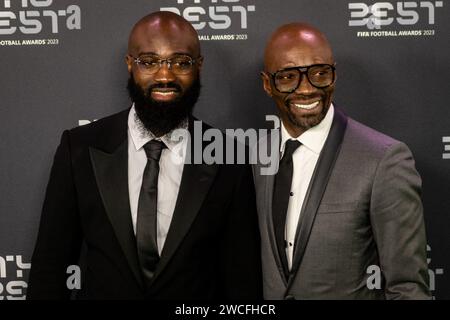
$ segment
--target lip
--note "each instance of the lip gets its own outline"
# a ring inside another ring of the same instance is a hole
[[[164,101],[168,101],[173,99],[177,97],[179,94],[178,90],[177,90],[173,88],[157,88],[159,89],[154,89],[151,91],[151,95],[154,100]]]
[[[167,87],[169,88],[156,88],[152,89],[152,92],[156,92],[154,91],[161,92],[170,92],[174,91],[177,92],[178,90],[178,89],[171,87]]]
[[[312,100],[291,100],[289,104],[292,109],[305,112],[312,112],[319,108],[321,104],[321,100],[319,99],[316,99]]]
[[[320,102],[321,100],[320,98],[316,98],[314,99],[310,99],[306,100],[300,99],[292,99],[288,102],[291,104],[297,104],[308,105],[316,102]]]

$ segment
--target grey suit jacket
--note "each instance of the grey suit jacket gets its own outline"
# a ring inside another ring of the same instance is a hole
[[[350,119],[336,108],[331,130],[318,161],[302,208],[297,209],[301,211],[296,237],[292,268],[288,278],[284,275],[282,262],[275,241],[272,219],[272,200],[275,175],[261,175],[262,164],[253,165],[257,195],[259,222],[262,241],[262,253],[264,284],[264,298],[269,299],[430,299],[426,253],[426,240],[421,199],[421,179],[415,168],[413,156],[406,145]],[[270,142],[272,135],[260,140],[259,144]]]

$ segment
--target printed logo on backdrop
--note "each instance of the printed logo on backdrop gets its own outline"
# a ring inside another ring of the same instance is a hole
[[[52,0],[0,0],[0,46],[52,46],[60,44],[60,38],[59,36],[62,31],[72,31],[81,29],[81,10],[79,6],[73,4],[67,5],[63,5]]]
[[[253,4],[254,0],[250,1],[246,0],[171,0],[174,6],[161,7],[160,10],[173,12],[182,16],[192,24],[199,34],[199,39],[203,41],[212,41],[216,40],[229,41],[239,41],[248,39],[248,35],[247,31],[253,14],[256,10],[256,6]]]
[[[0,300],[24,300],[26,296],[26,292],[27,284],[24,279],[28,278],[24,273],[28,271],[31,267],[31,263],[24,263],[22,255],[8,255],[4,257],[0,256]]]
[[[24,263],[22,255],[8,255],[4,257],[0,256],[0,300],[26,300],[26,290],[28,286],[26,280],[28,277],[28,273],[32,263]],[[71,265],[67,267],[66,272],[67,276],[66,285],[69,290],[77,290],[81,289],[81,270],[79,266],[75,265]],[[27,272],[26,275],[23,273]]]
[[[444,1],[389,1],[380,2],[372,1],[370,2],[354,2],[348,3],[348,7],[350,18],[348,22],[349,27],[356,31],[355,35],[360,38],[384,38],[389,37],[393,38],[402,37],[431,37],[436,35],[439,31],[439,22],[445,18],[443,14]]]
[[[437,283],[438,277],[444,274],[444,269],[442,268],[438,268],[432,269],[430,266],[431,261],[431,257],[428,257],[427,260],[429,271],[428,269],[429,277],[429,283],[430,291],[431,291],[433,295],[433,299],[435,299],[434,293],[438,288]],[[427,252],[430,253],[431,251],[431,246],[427,244]]]
[[[367,288],[370,290],[382,290],[382,275],[381,268],[376,265],[371,265],[367,268],[366,272],[369,276],[366,282]],[[432,298],[435,299],[434,294],[437,288],[437,277],[444,274],[444,269],[440,268],[432,269],[430,266],[431,258],[427,257],[428,270],[429,280],[429,288],[432,294],[433,294]],[[431,251],[431,246],[427,244],[427,252],[430,253]]]
[[[442,159],[449,160],[450,160],[450,136],[443,136],[442,139],[442,141],[444,145],[444,153],[442,155]]]

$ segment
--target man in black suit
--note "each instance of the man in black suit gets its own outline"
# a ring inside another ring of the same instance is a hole
[[[88,299],[258,299],[261,295],[260,245],[252,175],[249,166],[194,163],[187,161],[194,150],[191,143],[195,125],[192,111],[200,92],[199,74],[203,60],[197,34],[190,24],[178,15],[166,12],[157,12],[144,17],[134,27],[130,35],[126,60],[130,75],[128,88],[133,104],[131,108],[88,125],[65,131],[56,152],[44,203],[37,242],[32,259],[28,292],[28,299],[62,299],[71,296],[66,284],[68,266],[78,264],[81,248],[85,248],[81,287],[77,297]],[[190,133],[180,139],[173,139],[178,128]],[[209,127],[203,124],[202,132]]]

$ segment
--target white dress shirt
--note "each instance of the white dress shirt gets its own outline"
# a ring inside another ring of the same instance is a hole
[[[171,140],[171,132],[159,138],[155,138],[150,132],[144,129],[143,125],[137,116],[135,109],[133,105],[129,113],[128,122],[128,175],[129,197],[132,222],[135,235],[136,233],[136,226],[139,196],[142,182],[143,174],[147,162],[147,158],[143,146],[148,142],[154,139],[164,142],[167,147],[162,151],[160,161],[160,169],[158,179],[157,212],[157,239],[158,249],[160,256],[165,242],[172,218],[179,190],[183,169],[187,143],[187,138],[176,141]],[[187,120],[183,125],[183,129],[187,129]]]
[[[293,257],[295,237],[302,207],[304,200],[307,191],[316,165],[320,154],[330,130],[334,114],[334,107],[331,105],[325,117],[320,124],[309,129],[296,138],[290,136],[283,123],[281,125],[281,140],[280,151],[283,155],[285,144],[288,139],[297,140],[301,142],[301,146],[293,153],[293,174],[291,188],[292,196],[290,196],[289,201],[286,219],[285,234],[285,239],[287,243],[286,253],[289,270],[291,269]]]

